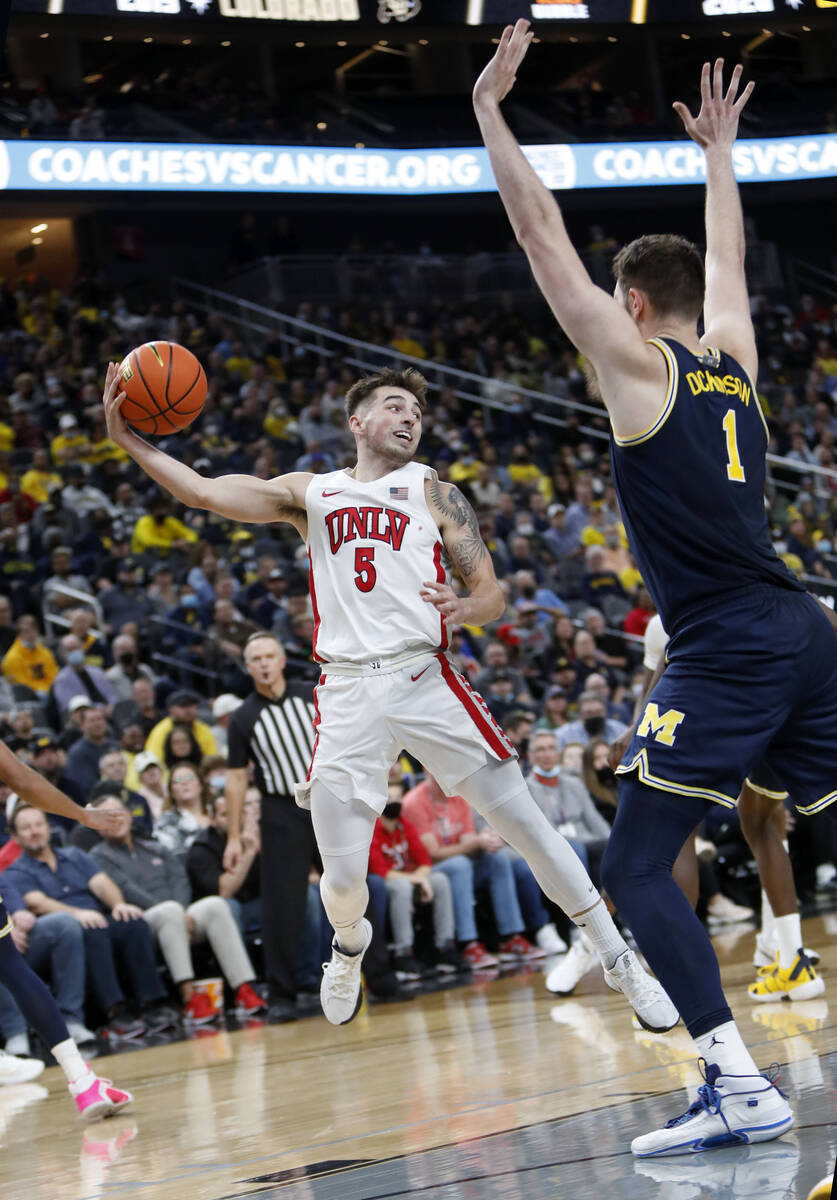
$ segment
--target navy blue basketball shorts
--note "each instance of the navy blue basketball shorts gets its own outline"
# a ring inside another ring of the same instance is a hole
[[[0,938],[10,933],[12,929],[12,924],[11,919],[1,898],[0,901]]]
[[[837,800],[837,637],[815,599],[803,593],[765,587],[743,591],[735,600],[708,606],[671,640],[668,651],[669,665],[649,698],[617,774],[636,772],[643,784],[734,808],[744,780],[750,777],[760,791],[778,799],[788,792],[800,813],[816,813]]]

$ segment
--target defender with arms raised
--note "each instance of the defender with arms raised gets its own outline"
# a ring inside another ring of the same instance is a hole
[[[670,235],[639,238],[617,255],[614,297],[594,286],[568,238],[557,203],[534,173],[500,114],[499,103],[511,88],[532,37],[524,20],[504,31],[496,53],[475,85],[474,105],[504,205],[539,284],[564,331],[591,362],[611,418],[613,475],[633,553],[668,631],[670,666],[653,690],[620,767],[619,808],[602,868],[603,884],[678,1008],[706,1063],[706,1080],[694,1107],[664,1128],[634,1140],[631,1150],[641,1156],[701,1151],[720,1145],[773,1139],[792,1126],[792,1113],[781,1093],[760,1075],[732,1019],[710,941],[670,872],[679,850],[712,802],[733,807],[747,772],[763,760],[783,779],[803,811],[817,811],[837,799],[837,648],[826,617],[773,553],[763,506],[767,433],[755,389],[757,358],[744,273],[744,230],[731,155],[741,111],[754,85],[738,93],[742,68],[737,65],[725,93],[722,60],[702,68],[700,111],[695,118],[681,102],[674,105],[689,134],[706,152],[706,286],[696,248]],[[696,332],[702,310],[705,333]]]
[[[308,780],[297,788],[297,802],[309,807],[324,868],[320,892],[336,937],[320,992],[326,1017],[337,1025],[350,1021],[360,1007],[360,962],[370,940],[365,877],[375,820],[387,801],[387,773],[403,747],[423,763],[449,793],[464,795],[529,862],[541,886],[588,935],[602,959],[608,985],[625,993],[644,1025],[662,1030],[676,1023],[678,1014],[658,983],[644,973],[622,939],[577,857],[532,801],[510,744],[482,701],[446,657],[447,622],[483,624],[499,617],[505,604],[471,506],[454,485],[439,481],[433,469],[413,462],[420,439],[426,384],[418,372],[386,369],[353,385],[346,395],[346,411],[359,453],[356,467],[323,475],[294,473],[269,481],[237,475],[209,481],[146,443],[129,429],[120,411],[119,375],[109,366],[104,401],[110,435],[157,481],[184,503],[249,522],[289,521],[308,542],[316,626],[314,650],[322,669],[316,693],[317,735]],[[233,869],[240,853],[238,808],[228,795],[229,834],[224,867]],[[459,596],[450,583],[449,566],[459,574],[468,592]]]

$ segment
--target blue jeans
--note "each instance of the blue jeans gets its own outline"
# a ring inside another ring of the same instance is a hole
[[[502,939],[523,931],[524,923],[516,891],[512,857],[504,849],[492,854],[481,854],[475,859],[462,855],[455,855],[434,865],[433,870],[443,872],[449,879],[453,899],[454,917],[457,939],[463,942],[475,941],[478,937],[474,914],[474,890],[484,885],[489,887],[497,928]]]
[[[39,917],[29,935],[29,947],[24,959],[40,975],[49,975],[59,1008],[65,1020],[84,1024],[85,968],[85,956],[82,926],[68,913],[55,912]],[[0,1031],[5,1039],[27,1031],[27,1020],[6,988],[0,985]]]
[[[525,928],[529,930],[537,930],[549,923],[551,919],[543,901],[542,892],[526,860],[516,855],[512,858],[512,864],[518,899],[523,917]]]
[[[243,940],[250,936],[261,934],[261,897],[255,897],[250,900],[243,902],[234,897],[229,897],[226,902],[231,911]]]

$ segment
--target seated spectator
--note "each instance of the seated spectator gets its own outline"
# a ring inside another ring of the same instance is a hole
[[[140,662],[136,639],[125,634],[118,634],[110,645],[110,653],[115,663],[104,672],[116,695],[116,700],[133,700],[133,686],[137,679],[147,679],[153,686],[153,671],[144,662]]]
[[[109,648],[104,637],[98,629],[94,628],[95,616],[91,610],[84,608],[77,608],[69,611],[67,615],[69,622],[68,632],[79,638],[85,655],[85,663],[89,666],[103,668],[109,665]]]
[[[253,618],[262,628],[273,629],[284,617],[286,613],[285,598],[288,586],[286,575],[282,568],[275,566],[270,570],[266,583],[266,593],[255,598],[251,609]]]
[[[105,590],[100,597],[100,601],[105,620],[112,631],[118,630],[127,622],[134,622],[141,626],[147,621],[153,611],[153,605],[145,590],[139,586],[139,565],[134,558],[124,558],[117,564],[117,580],[114,586]]]
[[[2,723],[3,737],[9,747],[17,753],[26,750],[33,736],[34,730],[34,716],[30,708],[22,707],[13,708]]]
[[[35,616],[25,615],[17,619],[17,636],[2,660],[2,673],[10,682],[24,685],[39,693],[46,693],[58,673],[59,667],[52,652],[41,639]]]
[[[600,862],[606,848],[611,828],[597,810],[587,789],[580,777],[562,773],[559,763],[560,753],[555,735],[547,730],[533,735],[531,746],[532,768],[526,779],[530,793],[549,821],[566,839],[584,864],[594,882],[598,887]]]
[[[16,637],[16,631],[12,617],[12,605],[7,596],[0,596],[0,656],[5,655],[13,643]]]
[[[544,696],[543,711],[533,727],[533,734],[542,730],[554,731],[569,723],[567,714],[569,701],[566,691],[558,685],[554,685],[548,688]]]
[[[71,1037],[80,1045],[94,1041],[96,1036],[84,1025],[84,1006],[86,975],[82,927],[69,913],[55,912],[36,918],[27,908],[23,898],[8,878],[0,875],[0,889],[12,926],[10,935],[17,949],[36,973],[48,978]],[[7,989],[0,985],[0,1034],[4,1038],[6,1053],[29,1058],[31,1051],[26,1018]]]
[[[604,702],[607,718],[622,721],[622,708],[621,703],[617,703],[612,699],[613,695],[623,696],[625,690],[621,685],[617,686],[614,692],[606,675],[600,672],[594,672],[588,676],[585,682],[585,692],[597,696]]]
[[[176,723],[165,737],[163,752],[163,761],[166,768],[170,773],[176,766],[189,763],[196,768],[200,766],[203,756],[200,746],[189,725]]]
[[[134,554],[141,554],[152,550],[160,554],[166,554],[173,550],[185,550],[198,541],[198,534],[180,521],[171,514],[171,501],[167,495],[157,494],[151,502],[149,513],[138,520],[132,535],[131,547]]]
[[[437,968],[441,973],[458,971],[465,964],[454,943],[455,931],[451,889],[448,877],[441,870],[432,875],[430,856],[412,823],[402,816],[402,800],[390,798],[375,826],[370,849],[369,870],[385,880],[388,896],[388,906],[393,938],[393,967],[400,980],[418,980],[426,973],[414,954],[413,915],[417,904],[430,905],[432,909]]]
[[[217,746],[209,726],[197,719],[197,696],[186,690],[177,690],[168,697],[167,704],[168,716],[156,724],[149,734],[145,746],[146,751],[153,753],[159,760],[163,762],[165,741],[175,723],[188,726],[198,743],[202,754],[217,754]]]
[[[186,855],[186,865],[194,896],[220,896],[227,901],[243,937],[261,931],[260,868],[261,841],[259,823],[260,796],[256,788],[247,788],[242,814],[242,854],[238,865],[234,871],[226,871],[223,865],[223,856],[227,840],[227,809],[226,798],[222,793],[208,802],[209,824],[194,840]]]
[[[215,698],[212,704],[212,715],[215,722],[210,728],[216,743],[218,754],[225,757],[227,752],[227,726],[231,715],[243,702],[241,698],[230,693],[224,693]]]
[[[202,787],[197,768],[190,765],[178,765],[172,770],[169,780],[169,792],[164,803],[163,811],[155,826],[154,838],[173,854],[184,860],[190,847],[200,832],[208,827],[209,821]]]
[[[582,576],[580,588],[581,598],[590,606],[601,607],[602,601],[608,597],[614,597],[627,603],[627,597],[616,573],[604,567],[604,552],[601,545],[589,545],[585,553],[585,570]],[[626,603],[626,611],[630,608],[630,604]]]
[[[116,789],[122,801],[131,813],[134,831],[138,837],[151,838],[153,831],[153,818],[149,805],[142,794],[128,787],[126,781],[128,763],[122,750],[108,750],[101,757],[99,763],[100,780],[95,786],[91,795],[91,801],[96,795],[117,793],[102,791],[102,782],[108,782],[116,785]]]
[[[606,703],[595,693],[584,691],[579,699],[579,718],[564,725],[557,733],[558,746],[562,750],[569,742],[576,742],[584,746],[594,738],[603,738],[609,743],[615,741],[625,730],[626,726],[621,722],[606,717]]]
[[[30,765],[54,786],[67,795],[77,804],[84,806],[87,801],[87,796],[79,786],[66,773],[66,755],[56,738],[50,734],[45,734],[31,741],[29,749]],[[60,830],[62,838],[75,827],[75,822],[54,814],[48,814],[48,821],[54,830]]]
[[[208,997],[193,990],[195,974],[191,957],[190,942],[208,941],[226,979],[235,993],[235,1008],[243,1015],[251,1015],[267,1008],[253,988],[255,973],[230,909],[219,895],[208,895],[192,903],[190,883],[183,862],[156,842],[133,836],[130,812],[117,797],[101,797],[96,806],[123,816],[119,833],[103,840],[93,848],[91,856],[121,890],[127,901],[140,908],[153,933],[174,982],[179,988],[185,1017],[196,1023],[211,1021],[216,1014]]]
[[[151,812],[154,825],[158,821],[163,811],[167,796],[163,766],[154,755],[145,750],[136,755],[126,778],[127,782],[137,781],[134,790],[138,791],[146,801]]]
[[[600,814],[611,824],[615,818],[617,802],[617,778],[609,763],[610,749],[607,741],[597,738],[592,740],[583,748],[582,761],[582,779]]]
[[[628,668],[629,662],[628,649],[624,638],[617,633],[608,632],[603,614],[597,608],[588,608],[583,615],[585,627],[593,638],[598,654],[602,660],[608,667],[624,671]]]
[[[521,769],[524,773],[528,768],[528,744],[534,723],[534,714],[520,709],[515,709],[507,716],[503,725],[503,732],[516,751]]]
[[[53,549],[50,558],[52,573],[44,583],[42,591],[42,602],[46,613],[59,613],[78,606],[79,598],[67,594],[67,589],[89,594],[92,600],[92,590],[88,578],[79,572],[72,573],[72,549],[68,546],[60,545]]]
[[[579,685],[586,684],[587,677],[594,673],[605,673],[610,683],[611,673],[605,661],[604,656],[597,648],[593,636],[586,630],[579,630],[575,635],[573,643],[574,664]]]
[[[493,831],[476,834],[471,809],[462,797],[446,797],[434,778],[428,774],[424,781],[404,796],[402,814],[415,828],[430,857],[433,872],[442,872],[448,877],[453,899],[455,931],[465,960],[474,971],[497,967],[500,960],[517,961],[543,957],[543,952],[531,945],[523,935],[524,923],[517,896],[511,857]],[[483,886],[489,888],[500,941],[497,958],[489,954],[479,939],[474,915],[475,889]]]
[[[58,736],[58,741],[61,748],[66,752],[82,737],[82,727],[85,712],[93,706],[90,700],[86,695],[81,694],[72,698],[68,705],[65,719],[66,723],[63,730]]]
[[[644,637],[648,623],[655,613],[656,609],[649,593],[645,587],[639,587],[636,606],[625,617],[623,624],[624,631],[639,637]]]
[[[110,706],[118,699],[115,689],[100,667],[88,666],[85,661],[85,653],[80,639],[73,634],[66,634],[59,643],[59,656],[64,664],[54,679],[50,691],[50,696],[62,722],[70,701],[75,695],[86,695],[92,704]]]
[[[138,907],[126,903],[121,892],[91,856],[74,847],[52,849],[47,819],[40,810],[19,804],[12,817],[12,833],[24,853],[5,874],[23,898],[28,909],[37,917],[52,913],[67,913],[81,925],[90,989],[106,1021],[108,1035],[119,1039],[140,1036],[149,1028],[164,1028],[172,1022],[164,1007],[165,993],[157,972],[152,935]],[[117,975],[116,958],[131,984],[131,993],[141,1009],[138,1019],[130,1015]]]
[[[155,701],[153,682],[140,675],[131,685],[130,700],[121,700],[115,705],[113,715],[115,723],[122,728],[130,724],[136,724],[143,730],[144,745],[150,733],[160,722],[160,714]]]
[[[99,778],[99,763],[103,753],[107,750],[118,750],[117,744],[109,734],[105,709],[100,705],[85,705],[81,710],[81,738],[74,742],[67,755],[66,766],[66,773],[85,797],[89,795]]]
[[[523,676],[510,668],[508,647],[499,641],[491,640],[485,646],[482,658],[483,670],[475,677],[474,688],[482,694],[487,690],[487,685],[497,671],[503,671],[507,673],[512,682],[511,694],[513,698],[524,693],[527,688]]]

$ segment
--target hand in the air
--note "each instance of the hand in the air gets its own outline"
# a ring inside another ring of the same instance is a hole
[[[505,26],[495,53],[476,81],[473,93],[474,108],[478,108],[481,103],[492,101],[499,104],[510,91],[515,83],[517,72],[535,35],[529,29],[529,20],[521,19],[512,26]]]
[[[754,82],[750,81],[736,100],[743,69],[740,64],[734,68],[727,93],[723,93],[723,74],[724,60],[718,57],[712,69],[708,62],[703,65],[700,84],[701,106],[697,116],[693,116],[686,105],[679,101],[674,102],[673,107],[680,117],[689,136],[704,149],[712,147],[731,147],[736,138],[740,114],[754,89]]]
[[[121,405],[126,397],[125,393],[121,391],[121,382],[117,364],[110,362],[107,367],[105,387],[103,397],[103,404],[108,432],[109,436],[114,443],[119,444],[119,440],[130,432],[127,422],[121,411]]]

